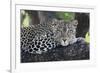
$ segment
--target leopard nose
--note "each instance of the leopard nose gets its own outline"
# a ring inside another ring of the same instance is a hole
[[[63,39],[64,43],[66,40],[67,39]]]

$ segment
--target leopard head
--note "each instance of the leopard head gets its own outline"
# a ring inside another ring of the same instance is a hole
[[[51,28],[54,34],[54,37],[55,41],[59,43],[60,45],[65,46],[66,46],[76,38],[75,35],[76,37],[76,30],[78,23],[78,21],[76,20],[72,20],[68,22],[63,21],[65,20],[59,20],[55,19],[52,21]]]

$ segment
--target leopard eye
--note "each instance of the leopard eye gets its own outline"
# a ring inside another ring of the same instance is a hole
[[[53,24],[55,26],[58,24]]]
[[[70,30],[71,34],[73,31],[74,30]]]
[[[54,27],[58,24],[52,24],[52,27]]]

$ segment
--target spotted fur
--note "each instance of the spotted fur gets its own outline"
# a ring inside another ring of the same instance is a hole
[[[28,52],[34,54],[40,54],[49,50],[53,48],[55,48],[56,45],[54,44],[56,44],[54,40],[51,36],[53,36],[53,33],[47,28],[44,29],[45,26],[43,25],[43,29],[42,27],[39,27],[43,24],[40,25],[39,23],[38,26],[35,27],[35,28],[32,26],[26,27],[22,27],[21,30],[21,49],[25,50],[25,52]]]

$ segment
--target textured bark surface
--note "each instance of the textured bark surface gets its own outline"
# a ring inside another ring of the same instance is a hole
[[[48,52],[41,54],[30,54],[27,52],[23,52],[25,51],[21,50],[21,62],[24,63],[36,62],[40,62],[55,61],[66,61],[71,60],[69,61],[74,60],[88,60],[89,58],[89,44],[86,43],[82,41],[77,41],[77,42],[71,45],[65,46],[66,47],[60,46],[59,46],[53,49],[48,51]]]

